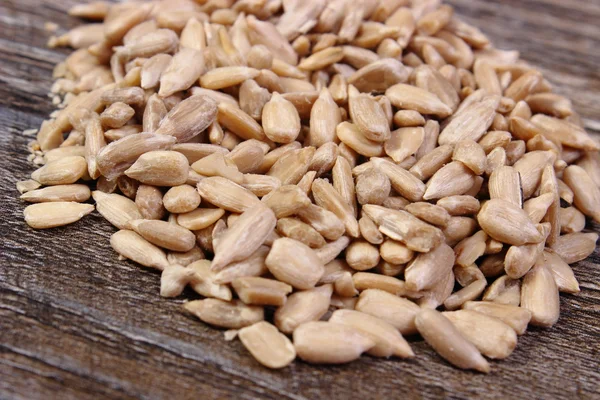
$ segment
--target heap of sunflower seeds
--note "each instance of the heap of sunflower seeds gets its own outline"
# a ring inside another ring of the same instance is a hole
[[[53,92],[62,108],[43,123],[32,146],[32,159],[43,166],[18,185],[23,200],[34,203],[24,209],[25,221],[39,230],[73,223],[95,209],[119,230],[111,236],[111,245],[122,257],[162,272],[160,296],[179,297],[187,285],[204,299],[185,302],[183,308],[209,325],[228,329],[226,339],[238,337],[258,362],[270,368],[284,368],[297,357],[312,363],[346,363],[366,353],[375,357],[414,357],[413,351],[403,336],[419,334],[442,356],[457,367],[489,372],[488,360],[508,357],[529,324],[549,328],[559,319],[559,292],[578,293],[579,285],[569,264],[585,259],[595,248],[598,234],[583,232],[588,217],[600,222],[600,145],[586,133],[569,100],[555,93],[539,71],[519,59],[518,52],[495,49],[478,29],[465,23],[437,0],[165,0],[114,4],[98,2],[72,7],[69,14],[95,21],[50,39],[50,46],[70,46],[77,49],[55,68]],[[274,309],[272,321],[265,320],[265,308]]]

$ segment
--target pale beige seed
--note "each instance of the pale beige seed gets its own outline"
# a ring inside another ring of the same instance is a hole
[[[385,261],[383,261],[374,269],[379,273],[386,276],[390,276],[394,277],[399,275],[403,273],[405,269],[406,265],[404,264],[391,264]]]
[[[398,127],[410,127],[421,126],[425,125],[425,119],[421,114],[416,111],[412,110],[399,110],[394,114],[393,119],[394,124]]]
[[[532,312],[531,324],[537,326],[549,327],[553,325],[558,321],[560,310],[559,292],[552,273],[548,267],[542,261],[536,264],[524,277],[521,292],[521,306]]]
[[[428,154],[436,149],[438,145],[438,138],[439,134],[440,126],[438,122],[434,120],[428,120],[424,126],[424,141],[415,155],[418,161],[419,160]]]
[[[391,186],[390,181],[386,174],[375,168],[372,168],[367,171],[359,175],[356,179],[356,184],[355,189],[357,197],[358,203],[362,205],[369,204],[381,205],[385,199],[389,197]]]
[[[160,82],[160,89],[158,93],[161,97],[167,97],[177,92],[189,89],[198,79],[205,69],[204,57],[201,50],[190,48],[181,48],[171,59],[165,70],[161,73]]]
[[[500,147],[504,148],[508,146],[512,137],[510,133],[506,131],[490,131],[482,137],[478,142],[478,143],[487,154],[496,148]]]
[[[286,301],[286,296],[292,292],[292,287],[284,283],[275,280],[258,277],[238,277],[232,281],[232,286],[241,300],[246,304],[263,305],[282,306]]]
[[[226,103],[239,108],[238,100],[234,97],[228,94],[219,91],[208,89],[202,88],[198,86],[194,86],[189,90],[192,96],[202,95],[207,96],[214,100],[217,104]]]
[[[451,247],[443,243],[428,253],[421,253],[410,262],[405,271],[405,281],[409,290],[418,291],[431,288],[445,276],[447,271],[451,271],[455,260],[455,254]]]
[[[481,372],[488,373],[490,369],[488,362],[483,358],[477,348],[467,340],[453,324],[453,323],[442,314],[434,310],[423,310],[416,316],[415,321],[416,326],[423,337],[441,356],[454,365],[460,368],[467,369],[474,369]]]
[[[436,247],[443,241],[442,232],[433,226],[421,221],[409,213],[404,211],[391,209],[375,205],[364,205],[362,211],[377,224],[381,232],[392,239],[402,242],[409,248],[414,251],[427,252]]]
[[[111,245],[115,251],[124,257],[144,266],[157,269],[162,271],[168,267],[169,263],[163,250],[147,241],[141,236],[133,231],[125,230],[120,230],[112,235],[110,241]]]
[[[441,106],[442,103],[433,95],[427,94],[425,99],[413,96],[403,96],[399,93],[400,89],[396,88],[392,93],[396,96],[393,101],[386,89],[402,84],[407,81],[410,73],[408,68],[399,61],[393,58],[384,58],[373,62],[361,68],[348,77],[348,83],[355,86],[361,93],[376,92],[385,92],[390,101],[395,105],[401,102],[411,107],[405,107],[410,109],[421,110],[426,114],[447,115],[448,109]],[[407,87],[413,88],[413,86],[403,85]],[[426,102],[431,99],[431,103]]]
[[[264,142],[267,138],[261,126],[249,115],[239,108],[227,103],[220,103],[218,109],[218,121],[224,128],[228,129],[239,137],[247,140],[252,139],[256,139]]]
[[[383,39],[391,37],[395,37],[399,31],[399,29],[395,27],[372,21],[364,21],[361,25],[357,36],[350,42],[354,45],[366,48],[371,48],[376,47]],[[368,13],[364,14],[368,17]]]
[[[190,212],[178,215],[177,218],[177,223],[185,228],[196,231],[209,227],[221,218],[224,214],[225,210],[218,208],[198,208]]]
[[[409,172],[419,179],[425,181],[431,177],[452,159],[453,150],[453,146],[449,145],[442,145],[433,149],[429,152],[418,159],[417,163],[410,168]],[[422,143],[421,147],[423,147]]]
[[[172,108],[161,122],[155,133],[166,135],[174,136],[178,142],[185,142],[197,135],[209,126],[215,119],[217,115],[217,104],[211,97],[203,95],[194,95],[182,101]]]
[[[371,160],[376,168],[380,169],[389,179],[392,187],[399,194],[409,200],[414,202],[421,201],[425,192],[425,184],[420,180],[403,168],[386,159],[373,157]]]
[[[60,147],[44,152],[44,159],[46,163],[58,160],[58,159],[70,156],[80,156],[85,157],[85,147],[80,145],[74,145],[72,146]]]
[[[249,79],[254,79],[260,72],[259,70],[252,68],[240,66],[226,66],[222,67],[216,68],[207,72],[200,77],[200,83],[203,88],[216,90],[225,88],[239,84]]]
[[[433,114],[443,118],[453,113],[452,110],[435,95],[423,89],[410,85],[399,83],[387,89],[385,93],[393,105],[401,109],[407,109],[416,111],[422,114]]]
[[[354,181],[351,168],[347,160],[339,155],[333,167],[332,172],[333,185],[336,190],[345,201],[346,203],[350,205],[355,216],[357,213],[357,207]]]
[[[242,328],[238,334],[240,339],[246,348],[255,358],[260,363],[268,368],[277,369],[283,368],[290,364],[296,357],[296,351],[291,341],[284,335],[279,332],[276,327],[265,321],[261,321],[247,327]]]
[[[519,335],[524,334],[531,317],[531,312],[525,308],[504,304],[494,303],[486,301],[470,301],[463,304],[463,309],[468,310],[472,310],[500,320],[509,326]]]
[[[84,158],[80,156],[67,156],[48,163],[35,171],[31,175],[32,179],[43,185],[57,185],[72,184],[84,176],[87,170],[87,164]]]
[[[457,161],[453,161],[440,169],[431,177],[426,186],[427,188],[422,199],[429,200],[438,199],[449,196],[465,194],[474,185],[474,173],[461,162]]]
[[[260,246],[254,253],[244,260],[232,263],[216,274],[213,281],[218,284],[226,284],[231,282],[238,277],[255,276],[261,276],[268,272],[265,262],[267,256],[270,250],[270,248],[266,246]]]
[[[103,127],[110,128],[119,128],[126,124],[135,114],[135,110],[127,104],[121,102],[117,102],[112,104],[104,110],[100,116],[99,120]],[[86,128],[86,132],[89,127],[89,122]],[[103,132],[99,136],[103,136]]]
[[[437,226],[444,227],[447,225],[450,219],[450,214],[442,207],[438,205],[434,205],[426,202],[418,202],[409,204],[405,208],[405,210],[424,221]]]
[[[347,45],[343,47],[344,55],[344,62],[348,64],[357,69],[360,69],[369,65],[379,60],[379,56],[373,51],[355,46]],[[350,75],[351,77],[356,71],[354,69]],[[350,76],[345,76],[347,78]]]
[[[573,207],[566,208],[560,208],[560,232],[564,234],[570,233],[581,232],[585,227],[586,222],[584,214],[580,212],[577,208]]]
[[[140,219],[129,221],[128,225],[129,227],[151,243],[163,248],[174,251],[185,252],[191,250],[194,246],[196,242],[195,235],[190,231],[180,226],[165,221],[155,220],[147,220]]]
[[[572,233],[564,235],[561,235],[551,247],[567,264],[571,264],[583,260],[594,252],[598,238],[598,233],[583,233],[579,232],[577,233]]]
[[[434,310],[441,306],[448,297],[450,297],[454,289],[455,283],[455,277],[452,271],[449,271],[446,275],[439,280],[429,291],[419,292],[419,298],[416,300],[418,305],[423,309],[430,309]]]
[[[289,296],[285,304],[277,309],[274,315],[274,322],[281,332],[288,334],[292,334],[300,325],[307,322],[318,320],[328,311],[333,290],[331,283],[308,290],[304,290],[298,291]]]
[[[200,260],[204,260],[205,258],[204,252],[199,247],[195,246],[192,249],[186,252],[169,252],[167,255],[167,259],[170,264],[182,265],[183,266],[188,266],[193,263]]]
[[[515,331],[507,324],[491,316],[472,310],[461,310],[452,312],[444,312],[443,315],[451,321],[455,328],[468,340],[475,345],[482,354],[493,359],[500,359],[507,358],[512,352],[516,346],[517,342],[517,337]]]
[[[203,50],[206,46],[206,35],[203,27],[201,22],[196,18],[192,16],[187,22],[181,33],[180,38],[180,48],[190,48],[198,50]]]
[[[382,258],[389,263],[397,265],[401,264],[405,264],[412,260],[414,256],[414,252],[403,244],[390,239],[386,239],[381,245],[379,250]]]
[[[41,184],[35,180],[29,179],[30,180],[20,181],[16,182],[16,187],[19,192],[19,193],[24,194],[37,189],[42,186],[41,185]]]
[[[281,182],[277,178],[264,175],[254,174],[244,174],[244,180],[241,184],[243,187],[249,190],[257,196],[262,197],[277,189],[281,186]],[[300,183],[297,185],[300,186]]]
[[[374,289],[382,290],[397,296],[408,296],[410,293],[411,297],[415,292],[410,292],[406,287],[405,282],[392,276],[387,276],[375,273],[365,272],[357,272],[352,275],[353,284],[356,289],[361,292],[365,290]]]
[[[584,169],[597,186],[600,187],[600,158],[597,152],[587,152],[577,161],[577,165]]]
[[[226,159],[235,165],[241,173],[254,173],[261,166],[264,156],[269,149],[269,145],[255,139],[250,139],[236,145],[231,152],[225,155]]]
[[[324,265],[314,251],[309,247],[298,241],[287,238],[279,238],[273,244],[270,253],[266,260],[266,264],[270,271],[276,278],[293,286],[299,289],[309,289],[314,287],[324,272]]]
[[[337,323],[319,321],[303,323],[293,333],[294,344],[298,357],[307,362],[312,363],[317,363],[338,364],[350,362],[360,357],[362,353],[369,350],[375,346],[375,342],[360,331],[350,326]]]
[[[87,185],[77,184],[73,184],[69,185],[61,185],[28,191],[21,195],[20,198],[25,201],[34,203],[55,202],[59,201],[64,202],[83,202],[89,199],[91,195],[91,193]]]
[[[478,144],[470,139],[466,139],[457,143],[454,150],[452,158],[453,161],[460,161],[471,170],[474,174],[479,175],[483,174],[485,171],[487,162],[486,155],[483,148]]]
[[[259,202],[258,198],[253,193],[230,180],[220,177],[210,177],[204,179],[198,183],[197,188],[203,200],[205,200],[214,205],[225,210],[233,212],[240,213],[249,208],[255,205]]]
[[[159,126],[161,120],[167,115],[167,110],[165,106],[163,101],[159,98],[157,94],[153,94],[147,101],[144,111],[143,118],[143,131],[148,132],[154,132]]]
[[[277,221],[277,231],[282,235],[299,241],[312,248],[319,248],[326,244],[324,238],[313,228],[309,225],[294,218],[282,218]]]
[[[350,310],[337,310],[332,315],[328,322],[350,326],[361,332],[375,342],[375,346],[368,351],[369,354],[378,357],[389,357],[393,355],[404,358],[415,356],[409,345],[395,327],[381,319],[358,311]]]
[[[515,279],[521,278],[533,266],[544,250],[545,240],[543,240],[539,243],[520,246],[511,246],[506,253],[505,262],[505,270],[508,276]],[[538,230],[546,239],[550,232],[550,223],[537,224]]]
[[[460,102],[459,96],[456,90],[452,85],[437,69],[446,64],[438,52],[431,45],[426,44],[423,49],[424,57],[428,65],[424,65],[417,67],[413,73],[415,84],[418,87],[434,94],[453,111],[455,112]]]
[[[200,204],[201,200],[200,196],[195,188],[189,185],[181,185],[173,187],[166,192],[162,200],[166,210],[172,213],[178,214],[187,213],[197,209]]]
[[[378,142],[387,141],[390,137],[390,130],[386,115],[380,105],[370,96],[366,94],[360,94],[351,84],[349,90],[349,99],[348,103],[350,116],[354,124],[356,124],[365,137],[370,140]]]
[[[89,204],[81,204],[76,202],[66,201],[57,201],[55,202],[47,202],[30,205],[25,208],[23,212],[26,223],[31,227],[35,229],[44,229],[62,226],[75,222],[79,220],[90,213],[94,210],[94,206]]]
[[[376,289],[367,289],[361,293],[355,307],[356,310],[373,316],[382,319],[396,328],[403,335],[410,335],[417,332],[414,321],[416,316],[420,310],[419,306],[409,300],[397,296],[382,290]]]
[[[284,185],[273,191],[262,198],[261,202],[265,205],[273,210],[277,218],[284,218],[296,214],[301,209],[310,205],[312,203],[305,192],[295,185]]]
[[[315,199],[315,203],[319,206],[334,213],[339,219],[343,221],[346,228],[346,232],[353,237],[358,237],[359,231],[358,222],[355,217],[352,208],[345,200],[335,189],[333,186],[323,179],[316,179],[313,183],[312,187],[313,195]]]
[[[345,104],[348,100],[348,86],[346,78],[342,74],[337,74],[332,77],[328,90],[332,96],[335,102],[339,105]]]
[[[600,188],[598,188],[588,174],[582,167],[575,165],[571,165],[565,169],[563,176],[563,180],[573,192],[574,196],[574,205],[582,212],[596,221],[600,221]]]
[[[300,132],[301,127],[299,114],[293,104],[277,93],[274,93],[270,100],[263,109],[262,114],[262,122],[265,133],[267,137],[275,142],[282,143],[289,143],[294,141]]]
[[[104,132],[105,139],[109,142],[113,142],[123,138],[127,136],[143,132],[143,125],[134,124],[132,125],[126,125],[120,128],[115,129],[111,129]]]
[[[366,138],[357,125],[345,121],[338,124],[335,129],[335,134],[341,142],[359,154],[368,157],[374,157],[383,155],[384,150],[382,144],[378,142],[375,142]]]
[[[520,174],[523,193],[523,197],[526,199],[531,196],[539,185],[544,168],[547,164],[551,163],[555,157],[554,153],[549,151],[533,151],[526,154],[513,165],[513,168]]]
[[[421,127],[407,127],[405,128],[401,128],[396,130],[391,133],[391,137],[385,142],[384,147],[386,154],[392,158],[396,163],[400,163],[412,155],[416,153],[423,143],[425,135],[425,130]]]
[[[239,101],[241,109],[255,120],[260,121],[264,107],[271,98],[271,95],[268,90],[259,86],[255,81],[250,79],[241,84],[239,91]]]
[[[259,70],[264,69],[270,69],[273,64],[273,55],[266,46],[262,45],[256,45],[252,46],[250,50],[246,56],[248,66]]]
[[[480,297],[484,290],[487,285],[487,281],[484,279],[480,279],[472,282],[463,288],[455,292],[451,296],[447,297],[443,304],[447,310],[455,310],[461,307],[465,302],[469,301],[474,300]]]
[[[316,150],[313,146],[297,149],[291,149],[280,156],[272,165],[267,174],[268,175],[279,179],[282,185],[296,184],[301,180],[308,170]]]
[[[359,227],[361,236],[367,241],[372,244],[381,244],[383,241],[383,236],[375,224],[370,218],[365,215],[359,219]]]
[[[319,147],[325,143],[334,141],[336,134],[336,127],[341,121],[341,115],[338,107],[327,88],[323,88],[320,93],[318,98],[315,102],[310,113],[310,125],[309,144],[316,147]]]
[[[456,258],[455,263],[460,266],[466,267],[476,262],[478,258],[482,256],[485,252],[486,246],[486,242],[488,238],[487,234],[483,231],[479,231],[471,236],[460,241],[454,248]]]
[[[488,184],[488,188],[491,199],[501,199],[509,202],[519,207],[521,207],[523,203],[521,185],[521,180],[519,172],[512,167],[507,166],[503,166],[494,170],[490,176]]]
[[[355,270],[362,271],[370,269],[374,267],[379,263],[380,258],[379,249],[366,241],[360,240],[356,240],[349,245],[346,250],[346,260],[349,266]]]
[[[306,58],[301,61],[298,66],[299,69],[310,71],[320,70],[327,67],[332,64],[337,62],[344,58],[344,52],[342,47],[330,47],[320,50],[313,48],[313,54]]]
[[[187,302],[183,304],[184,309],[197,317],[204,322],[219,327],[233,329],[240,329],[253,324],[264,320],[264,311],[262,307],[246,305],[238,299],[230,302],[217,299],[205,299],[203,300],[196,300]]]
[[[460,266],[456,266],[453,268],[453,272],[455,275],[456,281],[463,287],[467,286],[472,283],[478,280],[485,280],[485,276],[476,264],[472,264],[465,267]]]
[[[536,114],[531,119],[531,121],[543,134],[547,138],[560,143],[565,146],[588,151],[597,151],[600,149],[600,145],[595,141],[581,128],[567,121],[540,114]]]
[[[223,235],[215,246],[215,255],[211,267],[212,271],[219,271],[229,264],[233,262],[242,260],[248,257],[258,249],[264,242],[269,233],[275,228],[276,222],[275,214],[268,208],[262,205],[257,205],[244,211],[235,224],[225,231]]]
[[[549,268],[553,275],[555,281],[559,290],[559,291],[569,293],[578,293],[580,290],[578,282],[571,268],[560,256],[550,249],[545,249],[542,254],[543,260],[539,261],[542,262]]]
[[[489,98],[479,102],[468,106],[462,111],[459,109],[454,115],[451,120],[440,133],[439,140],[439,145],[450,144],[455,144],[465,139],[469,139],[477,141],[483,136],[492,123],[495,116],[495,111],[497,103],[496,98]]]
[[[539,243],[543,238],[525,212],[517,206],[505,200],[499,199],[493,199],[488,201],[482,206],[477,218],[480,225],[485,232],[493,238],[499,241],[518,246],[529,243]]]
[[[456,196],[452,196],[444,197],[438,200],[435,204],[443,208],[452,216],[459,216],[475,214],[479,211],[480,207],[479,200],[471,196],[461,195]]]
[[[126,87],[122,88],[116,87],[102,93],[101,98],[102,104],[109,105],[117,102],[121,102],[127,104],[136,105],[143,104],[144,100],[144,92],[141,88],[137,87]]]
[[[144,89],[148,89],[155,88],[159,84],[161,75],[171,62],[172,56],[164,53],[160,53],[155,55],[151,57],[146,61],[142,67],[141,76],[141,82],[140,86]]]
[[[126,136],[116,141],[112,142],[101,150],[96,157],[98,168],[105,178],[112,180],[123,174],[140,156],[148,152],[170,148],[177,140],[172,136],[154,133],[140,133]]]
[[[473,74],[476,81],[478,87],[485,90],[487,94],[494,95],[502,95],[503,90],[502,89],[499,78],[491,62],[481,59],[475,61],[473,68]]]
[[[160,295],[163,297],[175,297],[180,296],[187,284],[193,279],[194,271],[181,265],[169,265],[162,271],[160,285]]]
[[[504,275],[493,282],[486,290],[483,296],[482,300],[501,304],[505,304],[517,306],[521,303],[521,281],[513,279],[505,275]]]
[[[560,179],[556,179],[559,193],[560,199],[564,200],[565,202],[569,204],[573,204],[574,194],[572,190]]]
[[[315,177],[322,175],[332,170],[336,164],[338,156],[338,146],[333,142],[328,142],[317,149],[311,161],[309,168],[309,170],[315,172]],[[334,184],[335,182],[335,176],[334,178]],[[347,163],[345,159],[343,160]]]
[[[537,197],[531,198],[524,203],[523,206],[524,211],[527,212],[531,220],[535,223],[539,223],[546,214],[549,208],[552,204],[557,196],[553,193],[544,193]]]
[[[210,177],[213,176],[219,176],[227,179],[237,184],[242,184],[244,181],[244,176],[242,172],[240,172],[237,166],[227,158],[225,156],[222,152],[215,152],[194,162],[191,167],[194,171],[204,176]]]
[[[124,196],[117,194],[109,194],[97,190],[97,191],[92,192],[92,196],[96,203],[97,211],[107,220],[112,224],[119,229],[126,229],[128,225],[129,221],[143,218],[138,207],[135,202]]]
[[[485,254],[496,254],[500,253],[503,249],[504,244],[500,242],[490,238],[489,237],[486,243],[486,247]]]
[[[477,226],[477,222],[472,218],[461,216],[457,216],[455,217],[451,217],[448,223],[444,229],[443,227],[443,233],[445,237],[445,241],[448,245],[453,246],[457,244],[461,240],[469,236],[474,233]]]
[[[184,184],[187,180],[188,176],[189,165],[186,157],[180,153],[173,151],[150,151],[140,156],[134,164],[124,172],[127,176],[145,184],[159,186],[175,186]]]
[[[309,205],[298,210],[297,214],[302,220],[311,226],[327,240],[336,240],[344,234],[345,230],[345,226],[341,219],[337,217],[334,213],[322,207],[312,204]]]

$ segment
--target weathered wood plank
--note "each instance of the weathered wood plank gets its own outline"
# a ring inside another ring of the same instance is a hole
[[[574,267],[582,288],[581,294],[561,296],[562,315],[558,324],[550,330],[533,329],[520,339],[515,353],[507,360],[493,363],[490,376],[455,370],[422,343],[413,343],[418,357],[411,361],[385,360],[364,357],[353,364],[335,367],[311,366],[300,361],[282,371],[267,371],[250,358],[238,340],[227,344],[221,333],[180,312],[182,299],[166,300],[158,296],[159,274],[118,260],[107,241],[114,229],[96,213],[71,226],[35,233],[22,222],[22,204],[14,187],[16,181],[26,178],[34,168],[26,162],[28,138],[19,133],[36,126],[54,109],[47,94],[53,65],[64,57],[65,51],[45,49],[47,35],[42,26],[49,19],[66,28],[76,22],[63,14],[72,2],[4,1],[0,6],[0,163],[0,207],[2,246],[0,257],[0,397],[25,399],[148,398],[287,398],[292,399],[413,398],[591,398],[600,396],[599,382],[600,334],[600,253]],[[600,42],[599,1],[517,0],[496,1],[452,0],[458,12],[487,32],[499,47],[520,50],[525,59],[541,67],[560,92],[570,97],[590,128],[600,127],[600,53],[596,50]],[[196,298],[188,290],[182,298]]]

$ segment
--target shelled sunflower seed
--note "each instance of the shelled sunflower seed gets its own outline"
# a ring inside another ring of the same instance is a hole
[[[552,87],[536,68],[519,59],[518,52],[495,49],[484,34],[455,15],[452,7],[428,0],[398,1],[165,0],[114,4],[99,2],[74,6],[69,14],[97,21],[49,39],[50,46],[70,46],[77,49],[54,69],[53,94],[63,96],[63,108],[42,124],[30,152],[41,167],[17,185],[24,201],[37,203],[24,208],[25,220],[35,230],[76,222],[95,208],[85,203],[92,194],[98,212],[119,230],[111,236],[111,246],[123,257],[162,272],[160,296],[179,297],[187,285],[204,299],[185,302],[184,309],[212,326],[238,330],[241,341],[258,362],[270,368],[283,368],[297,356],[310,363],[344,363],[366,354],[376,357],[411,357],[415,354],[403,337],[419,334],[444,358],[457,367],[489,372],[487,358],[506,358],[529,324],[550,327],[559,319],[559,292],[576,293],[580,289],[570,264],[584,259],[595,250],[598,234],[584,231],[587,217],[600,223],[600,143],[586,133],[569,100],[552,92]],[[96,181],[93,193],[84,184]]]

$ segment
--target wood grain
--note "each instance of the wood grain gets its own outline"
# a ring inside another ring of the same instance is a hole
[[[28,138],[20,132],[38,126],[54,108],[46,95],[51,85],[52,66],[63,58],[67,51],[46,49],[47,32],[42,29],[45,21],[53,21],[66,28],[78,23],[64,15],[72,1],[3,0],[0,4],[0,230],[2,237],[0,259],[0,398],[28,399],[235,398],[243,399],[460,398],[499,398],[588,399],[600,397],[600,253],[573,267],[582,287],[581,294],[561,296],[562,315],[558,324],[550,330],[532,329],[522,338],[510,359],[492,363],[492,372],[488,375],[460,371],[448,365],[421,341],[413,343],[417,357],[412,361],[386,360],[364,357],[355,363],[335,367],[313,366],[299,362],[280,372],[263,369],[249,356],[239,341],[224,342],[222,333],[181,312],[182,298],[197,298],[187,290],[180,299],[166,300],[159,297],[159,274],[117,259],[107,240],[114,229],[96,213],[71,226],[36,233],[22,222],[23,203],[19,201],[14,182],[27,178],[33,167],[26,162]],[[600,129],[600,51],[599,1],[519,0],[488,1],[451,0],[458,13],[484,30],[500,48],[520,50],[524,59],[540,66],[559,92],[571,97],[590,130]]]

